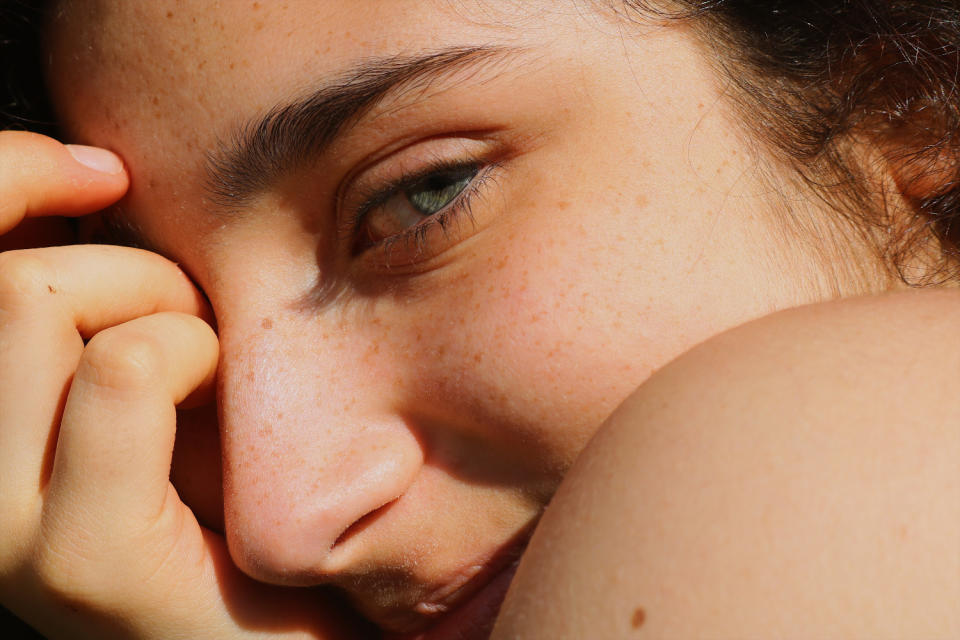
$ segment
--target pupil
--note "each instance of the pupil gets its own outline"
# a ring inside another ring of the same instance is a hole
[[[476,168],[471,168],[465,171],[459,171],[454,174],[442,174],[429,177],[421,183],[418,188],[408,191],[407,196],[411,204],[423,215],[432,215],[441,210],[453,201],[458,195],[464,191],[476,173]]]

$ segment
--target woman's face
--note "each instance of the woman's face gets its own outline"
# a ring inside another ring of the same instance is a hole
[[[460,602],[502,564],[538,517],[575,457],[608,414],[655,369],[704,338],[769,311],[818,299],[817,288],[796,285],[821,276],[777,228],[775,212],[784,198],[758,179],[758,159],[729,114],[720,81],[685,28],[627,24],[579,3],[485,0],[215,2],[64,0],[52,24],[50,82],[70,138],[115,149],[127,161],[133,186],[121,209],[150,245],[179,263],[211,298],[223,348],[219,383],[226,533],[236,563],[256,578],[285,585],[341,585],[364,612],[389,629],[412,629]]]

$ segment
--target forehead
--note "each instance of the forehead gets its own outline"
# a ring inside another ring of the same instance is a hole
[[[445,48],[469,42],[506,41],[519,37],[521,30],[529,38],[535,3],[428,0],[392,0],[381,2],[290,0],[279,2],[236,0],[196,3],[169,0],[151,1],[66,0],[58,5],[48,30],[53,94],[72,133],[81,134],[108,123],[118,130],[127,128],[131,117],[155,122],[172,119],[190,121],[190,130],[213,132],[226,114],[247,114],[270,107],[278,95],[288,95],[304,90],[311,81],[327,77],[364,58]],[[75,113],[82,113],[85,122],[75,122]],[[122,96],[122,106],[109,99]]]
[[[243,126],[288,99],[332,80],[364,60],[416,55],[448,48],[480,45],[523,46],[556,39],[556,23],[547,31],[540,18],[545,14],[563,15],[557,3],[507,0],[393,0],[378,2],[291,0],[280,2],[237,0],[198,3],[169,0],[63,0],[56,4],[47,32],[49,59],[48,78],[53,100],[67,137],[72,141],[108,147],[121,154],[130,169],[133,185],[126,202],[134,217],[155,219],[206,202],[203,178],[207,153]]]

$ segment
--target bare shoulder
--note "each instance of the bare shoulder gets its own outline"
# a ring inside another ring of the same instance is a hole
[[[518,573],[498,623],[496,638],[960,638],[960,293],[926,292],[842,301],[781,312],[716,337],[685,354],[653,376],[607,422],[582,455],[549,508]]]

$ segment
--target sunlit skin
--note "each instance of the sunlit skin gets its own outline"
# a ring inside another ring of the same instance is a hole
[[[786,171],[765,161],[733,116],[718,79],[693,35],[680,26],[625,25],[614,17],[553,2],[339,2],[321,1],[184,3],[62,1],[49,30],[50,85],[69,139],[117,151],[126,163],[132,185],[117,214],[136,224],[148,245],[180,264],[208,297],[216,317],[221,356],[217,377],[223,468],[224,527],[232,558],[246,573],[264,582],[296,586],[331,584],[344,588],[360,611],[390,631],[419,629],[465,599],[528,533],[580,451],[605,418],[655,370],[707,337],[773,311],[829,298],[835,289],[870,292],[884,286],[809,255],[777,218],[787,202],[814,221],[831,215],[792,187]],[[348,73],[364,61],[481,46],[502,50],[387,97],[343,131],[327,151],[289,170],[249,200],[226,211],[209,189],[205,162],[246,123]],[[411,221],[408,209],[352,224],[367,195],[440,163],[476,164],[470,211],[423,232],[418,240],[382,241]]]

